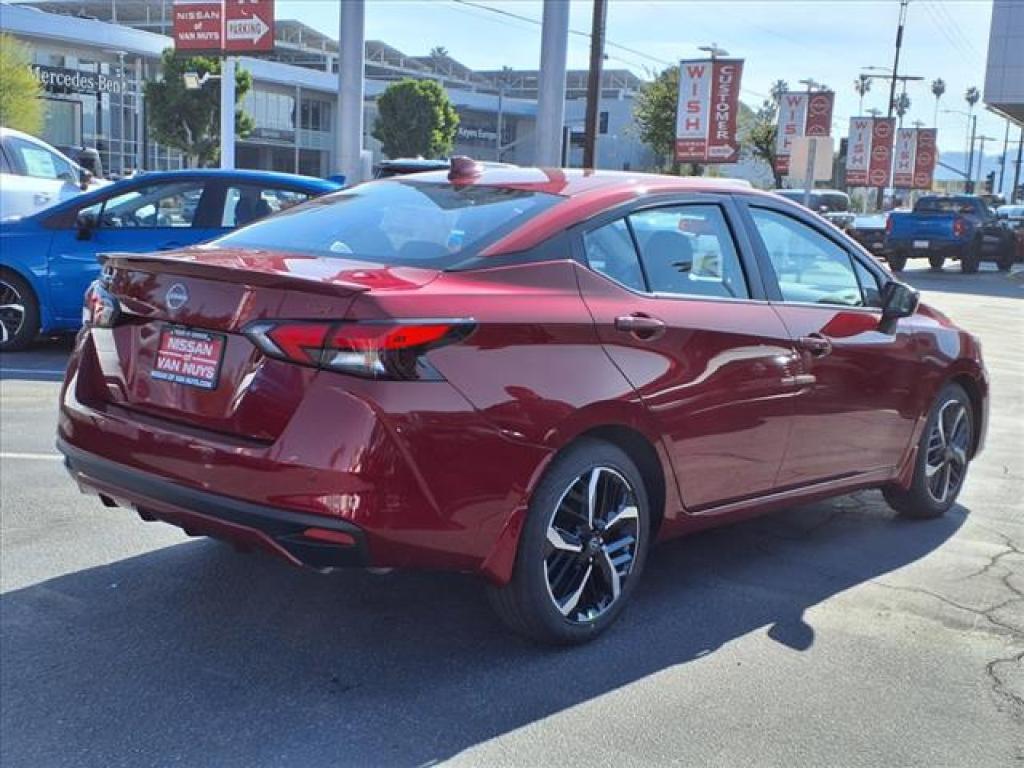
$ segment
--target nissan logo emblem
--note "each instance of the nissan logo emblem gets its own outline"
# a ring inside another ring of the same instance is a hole
[[[165,295],[165,302],[167,307],[172,310],[177,310],[187,303],[189,296],[188,291],[184,285],[180,283],[174,283],[167,291]]]

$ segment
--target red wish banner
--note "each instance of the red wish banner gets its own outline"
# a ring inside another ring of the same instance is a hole
[[[686,60],[680,63],[680,80],[676,127],[675,157],[678,162],[713,163],[733,163],[739,160],[739,145],[736,134],[743,61],[738,59]]]

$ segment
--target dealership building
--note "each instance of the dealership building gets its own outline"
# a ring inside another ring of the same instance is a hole
[[[172,46],[172,1],[132,2],[114,0],[41,0],[15,4],[0,2],[0,29],[26,43],[46,101],[44,139],[55,145],[95,147],[107,173],[183,167],[182,154],[157,144],[148,136],[143,83],[158,77],[160,53]],[[254,118],[255,130],[236,144],[237,166],[327,176],[334,168],[338,51],[337,41],[295,20],[277,20],[274,52],[260,58],[241,56],[238,64],[253,75],[253,86],[240,105]],[[410,56],[382,42],[366,41],[364,144],[380,160],[380,144],[369,135],[376,115],[375,100],[392,81],[406,77],[433,79],[443,84],[461,120],[453,151],[483,159],[530,165],[533,159],[536,110],[537,72],[506,70],[477,73],[446,55]],[[597,163],[602,168],[651,169],[657,160],[630,130],[633,100],[642,82],[626,70],[607,70],[603,76]],[[579,164],[587,72],[569,71],[567,79],[566,126],[568,164]]]

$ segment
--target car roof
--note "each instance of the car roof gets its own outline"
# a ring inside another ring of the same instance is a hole
[[[518,167],[495,167],[478,164],[475,174],[452,179],[445,170],[416,174],[414,183],[456,183],[461,185],[493,187],[556,195],[567,199],[561,204],[555,205],[485,249],[482,255],[490,256],[528,249],[561,230],[619,204],[647,195],[711,192],[740,192],[753,195],[768,195],[751,188],[747,181],[652,174],[626,171]],[[380,179],[369,184],[395,183],[396,179]],[[405,178],[404,183],[412,183],[413,179]]]

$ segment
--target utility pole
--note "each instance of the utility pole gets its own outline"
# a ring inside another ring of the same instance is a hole
[[[590,60],[588,80],[583,159],[583,168],[588,169],[596,168],[596,144],[598,131],[599,109],[601,94],[602,67],[604,52],[604,44],[607,10],[607,0],[594,0],[593,9]]]
[[[965,192],[969,194],[973,193],[975,189],[975,185],[973,179],[973,172],[974,150],[976,139],[977,115],[971,115],[971,131],[966,180],[965,188]]]
[[[892,119],[896,89],[903,36],[909,0],[900,0],[900,6],[898,26],[896,39],[894,60],[887,112],[887,119]],[[877,193],[877,206],[879,210],[883,209],[885,188],[880,186]]]
[[[1017,192],[1020,182],[1021,169],[1024,152],[1024,126],[1022,126],[1018,144],[1018,148],[1015,166],[1013,185],[1013,189],[1011,190],[1010,201],[1015,202]]]
[[[999,187],[998,188],[1000,194],[1002,193],[1004,188],[1005,174],[1007,162],[1007,158],[1009,147],[1009,136],[1010,122],[1007,118],[1005,128],[1003,150],[1000,165]]]

